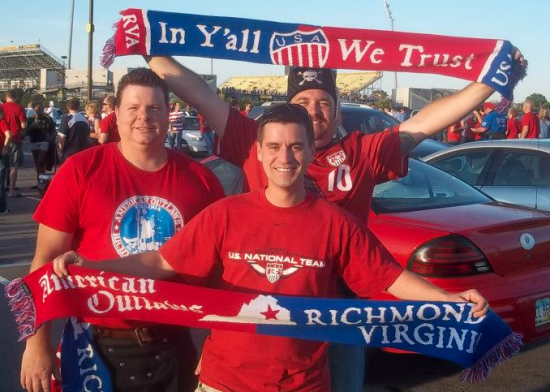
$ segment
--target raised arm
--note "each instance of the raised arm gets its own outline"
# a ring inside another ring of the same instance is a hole
[[[208,85],[204,79],[194,72],[180,64],[170,57],[144,57],[151,69],[166,81],[171,91],[187,103],[197,109],[199,113],[203,115],[207,122],[215,131],[219,138],[223,136],[229,112],[229,105],[218,96]]]
[[[455,93],[437,100],[431,103],[418,112],[415,116],[411,117],[400,125],[400,131],[405,133],[411,138],[415,145],[439,131],[460,120],[477,107],[494,93],[493,89],[485,84],[474,82],[463,89]]]

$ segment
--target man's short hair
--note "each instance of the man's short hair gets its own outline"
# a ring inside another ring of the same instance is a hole
[[[77,98],[72,98],[67,101],[67,108],[70,110],[76,111],[80,110],[80,100]]]
[[[336,70],[330,69],[309,68],[299,67],[292,67],[288,76],[288,84],[287,88],[288,98],[288,102],[290,102],[294,96],[303,91],[313,89],[320,89],[329,93],[333,98],[336,104],[338,101],[338,93],[336,85]]]
[[[15,100],[17,96],[16,91],[12,89],[5,91],[5,97],[12,99],[10,100]]]
[[[167,109],[169,106],[169,90],[166,82],[153,71],[147,68],[136,68],[121,78],[119,82],[116,97],[116,104],[120,106],[123,91],[130,85],[158,88],[162,91]]]
[[[114,108],[116,106],[117,102],[117,98],[113,95],[106,95],[102,102],[107,102],[110,106]]]
[[[257,139],[259,144],[261,144],[263,140],[265,125],[271,123],[279,123],[286,124],[291,123],[301,125],[305,128],[308,145],[310,147],[314,147],[315,138],[312,121],[307,110],[300,105],[286,103],[284,104],[275,104],[268,107],[258,121],[258,126]]]

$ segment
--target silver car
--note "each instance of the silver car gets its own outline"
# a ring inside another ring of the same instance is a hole
[[[460,145],[428,155],[423,160],[474,186],[493,198],[499,201],[550,211],[550,139],[523,139],[521,140],[501,140],[473,142]]]
[[[190,117],[184,117],[184,127],[182,133],[182,143],[188,145],[188,152],[191,154],[207,153],[207,145],[204,139],[202,138],[200,130],[199,117],[188,116]]]

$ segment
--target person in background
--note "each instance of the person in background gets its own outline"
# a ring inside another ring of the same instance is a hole
[[[30,147],[35,166],[37,178],[37,182],[40,175],[46,173],[47,164],[47,160],[50,149],[52,143],[55,143],[56,135],[56,128],[54,120],[49,116],[45,114],[41,103],[35,103],[33,108],[35,113],[33,117],[28,120],[27,135],[29,137]],[[37,186],[33,186],[33,188],[37,188]]]
[[[169,127],[168,140],[170,148],[177,150],[181,149],[182,145],[182,132],[184,128],[184,122],[185,112],[182,110],[180,101],[176,101],[172,103],[174,108],[170,113],[169,118]]]
[[[447,143],[451,145],[457,145],[461,143],[462,141],[464,128],[462,126],[462,121],[458,121],[453,124],[447,127]]]
[[[538,138],[549,138],[550,136],[550,132],[549,128],[550,124],[549,107],[547,106],[541,106],[541,107],[538,114],[539,120],[539,126],[540,130],[539,131]]]
[[[2,107],[0,104],[0,175],[0,215],[7,215],[10,211],[7,207],[6,182],[9,169],[9,146],[11,135],[8,125],[4,118],[4,112]]]
[[[26,109],[26,115],[27,119],[29,119],[33,117],[36,113],[33,107],[33,103],[31,102],[29,102]]]
[[[21,197],[21,194],[17,190],[16,184],[17,182],[18,168],[23,166],[23,150],[22,145],[24,136],[22,133],[26,126],[26,122],[27,118],[23,107],[16,102],[16,94],[15,90],[9,90],[5,92],[4,97],[6,102],[2,105],[4,112],[4,118],[7,124],[11,134],[11,138],[9,144],[9,167],[10,165],[9,180],[10,185],[8,197]]]
[[[214,132],[210,126],[206,121],[203,116],[199,112],[199,125],[201,136],[204,140],[207,146],[207,155],[210,156],[214,154],[215,136]]]
[[[247,102],[245,105],[244,109],[241,111],[239,112],[244,116],[248,116],[252,108],[252,107],[251,103]]]
[[[507,121],[505,116],[495,110],[497,106],[491,102],[485,102],[482,107],[483,109],[483,118],[479,127],[472,129],[472,131],[481,134],[481,140],[498,140],[506,138],[506,125]]]
[[[534,107],[534,102],[530,99],[526,99],[523,104],[523,108],[524,114],[522,118],[521,125],[521,132],[519,137],[523,139],[528,138],[537,138],[539,134],[540,130],[540,123],[539,119],[533,111]]]
[[[67,101],[67,107],[69,111],[69,114],[63,117],[58,132],[58,149],[61,162],[62,164],[70,156],[89,147],[89,141],[90,129],[88,120],[80,111],[80,100],[77,98],[72,98]]]
[[[100,124],[100,134],[98,138],[99,144],[102,144],[121,141],[118,132],[117,119],[115,111],[116,103],[116,96],[110,95],[104,98],[102,102],[102,111],[107,115],[102,120]]]
[[[100,111],[96,101],[92,101],[87,103],[85,108],[86,114],[89,124],[90,129],[90,133],[88,141],[90,146],[94,146],[99,144],[98,138],[99,138],[101,127],[100,129],[101,120]]]
[[[521,124],[517,117],[518,115],[518,110],[512,107],[508,111],[508,116],[506,133],[507,139],[517,139],[521,131]]]

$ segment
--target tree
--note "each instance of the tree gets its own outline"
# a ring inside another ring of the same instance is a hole
[[[534,103],[534,109],[537,109],[541,107],[541,106],[548,105],[548,102],[545,96],[541,94],[537,93],[533,93],[526,98],[529,99]]]

